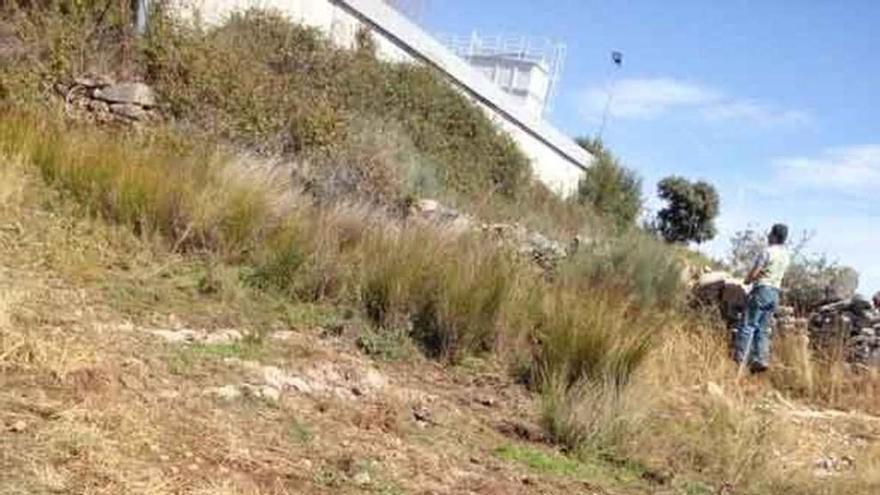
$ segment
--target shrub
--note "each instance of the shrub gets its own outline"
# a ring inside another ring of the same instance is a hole
[[[671,309],[679,307],[686,292],[682,275],[683,265],[677,254],[670,250],[668,246],[644,233],[634,230],[623,234],[595,241],[582,247],[577,254],[564,262],[560,270],[563,282],[586,291],[595,286],[612,288],[633,299],[635,303],[644,308]]]
[[[619,228],[631,227],[642,210],[641,180],[634,171],[623,166],[620,162],[604,145],[600,139],[581,138],[577,140],[579,145],[590,152],[594,157],[594,162],[585,172],[579,184],[577,198],[580,203],[589,205]]]
[[[541,394],[541,421],[545,429],[553,440],[575,454],[590,451],[597,451],[612,454],[636,432],[640,418],[637,412],[635,397],[612,382],[597,380],[581,380],[571,385],[564,379],[552,377],[543,386]]]
[[[625,386],[652,346],[653,339],[662,327],[660,318],[648,316],[650,312],[640,312],[613,290],[578,291],[551,288],[544,298],[540,311],[534,318],[535,331],[540,343],[537,370],[542,381],[552,378],[566,380],[570,386],[583,379],[610,382],[621,388]]]
[[[363,249],[364,278],[361,298],[367,315],[377,326],[392,329],[406,327],[428,355],[454,360],[463,355],[492,350],[516,267],[504,252],[483,249],[475,240],[464,238],[447,238],[440,234],[417,228],[373,237]]]
[[[366,52],[335,49],[316,31],[295,25],[278,15],[254,10],[233,15],[222,27],[205,31],[182,23],[167,15],[158,15],[148,37],[144,52],[148,79],[159,88],[176,119],[193,122],[215,134],[263,152],[304,154],[320,157],[349,149],[363,121],[381,127],[393,122],[423,159],[437,165],[437,179],[451,190],[468,196],[488,190],[513,199],[528,187],[529,163],[510,138],[497,129],[487,116],[433,70],[423,66],[380,62]],[[379,181],[388,177],[371,177]]]

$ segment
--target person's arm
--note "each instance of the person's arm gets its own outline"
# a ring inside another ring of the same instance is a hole
[[[756,281],[760,276],[764,270],[766,266],[768,259],[768,255],[765,251],[759,255],[754,264],[752,268],[745,278],[745,284],[750,285]]]

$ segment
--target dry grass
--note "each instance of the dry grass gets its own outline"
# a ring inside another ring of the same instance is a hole
[[[429,355],[454,360],[466,354],[491,351],[506,331],[518,336],[538,329],[536,337],[550,344],[535,369],[570,366],[572,381],[598,370],[623,384],[649,348],[650,340],[641,338],[659,325],[622,299],[601,296],[603,274],[598,272],[591,277],[592,284],[546,281],[525,262],[517,260],[501,246],[487,246],[484,239],[418,226],[401,227],[382,214],[360,207],[317,208],[295,196],[277,169],[239,159],[162,134],[122,135],[55,125],[17,114],[15,120],[5,120],[0,131],[0,144],[8,155],[22,157],[23,162],[36,167],[48,183],[65,192],[93,214],[128,227],[143,238],[162,237],[172,250],[209,253],[223,262],[244,264],[249,272],[244,278],[252,285],[301,300],[359,304],[377,327],[395,331],[404,327]],[[584,344],[568,347],[571,339],[581,340]],[[583,304],[577,300],[596,290]],[[564,358],[570,352],[590,354]],[[613,329],[640,328],[636,333]],[[637,271],[645,274],[649,267],[644,264]],[[592,349],[592,343],[605,343]]]
[[[677,473],[689,473],[716,486],[723,483],[734,487],[734,493],[764,494],[769,493],[829,494],[846,493],[870,494],[878,488],[875,455],[880,424],[875,417],[827,414],[787,400],[771,385],[776,380],[739,376],[728,354],[725,334],[706,333],[705,322],[697,322],[667,330],[657,352],[651,354],[634,379],[633,389],[643,391],[645,421],[638,423],[637,434],[617,446],[624,452],[651,465],[660,466]],[[803,350],[794,339],[785,339],[776,346],[777,359],[782,369],[777,373],[790,373],[794,364],[808,370],[812,365],[803,363]],[[839,459],[846,456],[852,460],[852,467],[823,472],[815,466],[822,459]]]
[[[825,481],[816,492],[811,467],[828,445],[812,426],[787,424],[771,389],[739,380],[727,357],[724,338],[705,332],[713,324],[680,315],[674,297],[655,297],[681,281],[670,278],[676,264],[663,262],[652,276],[652,261],[662,257],[653,244],[626,252],[611,244],[566,269],[557,281],[547,279],[500,248],[485,245],[481,239],[417,225],[403,226],[360,204],[317,209],[291,193],[274,169],[178,143],[173,149],[165,138],[130,136],[108,142],[104,133],[71,129],[63,136],[53,128],[18,119],[19,125],[0,125],[0,147],[21,159],[3,168],[7,211],[16,211],[35,172],[94,214],[112,221],[165,249],[209,258],[213,275],[201,288],[222,288],[215,303],[242,308],[245,302],[280,295],[283,299],[359,306],[378,332],[399,335],[402,328],[430,354],[450,360],[494,350],[510,361],[525,359],[527,368],[542,390],[544,424],[557,441],[588,457],[597,451],[638,460],[689,477],[733,484],[744,493],[772,493],[781,489],[810,493],[837,493],[838,487],[856,487],[875,476],[866,446],[852,449],[857,468]],[[2,369],[64,377],[114,376],[117,364],[102,361],[97,343],[82,340],[76,332],[57,331],[38,324],[39,313],[23,312],[3,325]],[[80,232],[49,232],[42,244],[58,268],[83,280],[97,280],[94,263],[116,263],[112,257],[85,255]],[[823,390],[823,380],[796,344],[783,339],[776,346],[783,372],[805,380],[812,366],[815,390]],[[147,406],[132,424],[122,422],[118,434],[161,435],[136,426],[161,413]],[[215,445],[227,455],[216,463],[247,463],[234,445]],[[66,428],[83,444],[97,433],[78,422]],[[623,265],[630,267],[621,284],[605,284],[610,272]],[[190,486],[191,490],[261,490],[223,484]],[[32,475],[61,485],[64,472],[43,471]],[[174,482],[158,477],[145,483],[160,493]],[[113,450],[99,455],[132,460],[136,454]],[[160,284],[161,277],[146,275],[133,283]],[[10,292],[4,295],[7,306],[22,306]],[[202,437],[225,438],[221,431],[202,431]],[[125,470],[107,460],[101,470]],[[112,476],[92,467],[86,476]],[[110,241],[103,250],[119,249],[124,243]],[[114,412],[101,421],[116,422]]]

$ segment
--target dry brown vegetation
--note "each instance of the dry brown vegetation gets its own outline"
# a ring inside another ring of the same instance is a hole
[[[710,330],[714,324],[684,315],[672,299],[639,299],[637,285],[602,285],[603,275],[623,261],[595,253],[550,282],[499,248],[424,226],[408,228],[365,207],[314,208],[272,180],[272,170],[238,159],[178,146],[170,154],[163,138],[118,135],[111,141],[100,131],[56,127],[21,116],[2,125],[5,283],[1,356],[7,395],[6,436],[19,447],[2,459],[16,474],[6,486],[39,492],[54,483],[72,490],[177,492],[292,493],[327,490],[378,491],[353,481],[362,470],[404,494],[428,489],[481,492],[486,485],[505,493],[572,489],[568,483],[595,482],[612,492],[710,493],[727,482],[739,493],[872,493],[876,486],[876,418],[865,414],[837,413],[786,398],[767,383],[740,378],[726,358],[726,342]],[[362,374],[366,365],[356,348],[393,359],[382,370],[410,392],[393,389],[356,405],[331,405],[339,398],[285,393],[281,408],[262,402],[228,403],[203,395],[207,389],[238,381],[245,372],[227,364],[236,357],[284,367],[355,359]],[[209,329],[242,328],[254,343],[173,349],[136,328],[173,327],[168,314]],[[541,446],[489,433],[505,422],[542,424],[571,457],[559,457]],[[421,406],[431,411],[430,435],[441,435],[446,421],[474,423],[463,444],[423,443],[410,409]],[[480,460],[465,480],[416,476],[423,454],[438,462],[468,465],[471,454]],[[794,385],[807,380],[797,354],[784,339],[777,348],[784,366],[772,380]],[[355,309],[349,343],[328,343],[316,336],[345,323],[343,308]],[[432,366],[406,349],[408,339],[457,367],[423,376]],[[533,397],[511,380],[524,370],[541,393]],[[274,332],[298,328],[294,348],[270,339]],[[838,403],[867,406],[864,396],[837,394]],[[445,399],[429,403],[422,394],[440,386]],[[377,442],[386,446],[362,458],[352,453]],[[322,448],[302,447],[313,434],[327,439]],[[489,378],[497,384],[490,389],[460,385]],[[315,425],[288,426],[305,414]],[[855,389],[847,371],[835,381]],[[522,485],[523,468],[539,478]],[[497,476],[484,471],[485,464],[503,467]],[[823,390],[823,378],[815,376],[813,390]],[[462,401],[471,405],[457,412],[450,404]],[[291,429],[280,439],[275,427]],[[816,470],[817,460],[834,465]]]
[[[228,144],[288,141],[327,180],[353,162],[379,195],[411,194],[404,172],[424,158],[450,166],[444,177],[451,197],[475,192],[453,187],[482,150],[504,168],[519,163],[470,107],[455,105],[446,129],[416,128],[423,118],[409,114],[403,128],[383,124],[400,114],[379,114],[380,124],[366,126],[367,107],[350,121],[339,105],[388,84],[364,85],[353,76],[358,71],[445,99],[454,97],[426,71],[379,66],[369,56],[332,51],[316,37],[262,14],[240,17],[217,33],[164,24],[173,46],[148,46],[149,71],[181,121],[200,124],[194,135],[180,135],[163,126],[139,131],[89,128],[27,103],[30,83],[83,70],[71,56],[125,35],[111,28],[95,31],[90,2],[68,2],[81,17],[27,17],[20,32],[54,34],[35,57],[0,69],[0,95],[8,106],[0,116],[0,493],[467,493],[874,494],[879,490],[877,377],[849,368],[836,356],[817,358],[785,335],[776,340],[778,368],[766,379],[739,376],[727,357],[727,337],[711,319],[684,309],[679,252],[638,233],[601,237],[549,276],[488,239],[397,219],[369,195],[347,201],[315,202],[290,185],[290,169],[241,154]],[[531,221],[562,217],[549,231],[581,228],[590,216],[513,176],[514,181],[487,195],[471,194],[466,203],[485,217],[508,217],[538,211]],[[272,117],[250,103],[267,96],[242,77],[267,77],[278,87],[303,74],[267,71],[268,47],[293,41],[306,46],[285,63],[313,62],[318,72],[301,97],[322,101],[319,114],[294,112],[303,101],[287,101],[289,112]],[[479,144],[459,157],[419,133],[463,143],[461,117]],[[498,186],[497,170],[488,164],[472,182],[481,190]],[[329,103],[320,89],[329,77],[351,92]],[[210,54],[218,48],[231,50],[232,65],[212,65]],[[189,328],[204,342],[165,343],[160,336],[182,336]],[[225,77],[230,100],[211,98],[212,84]],[[210,102],[209,121],[199,122],[186,112]],[[124,54],[104,54],[107,66],[119,65]],[[231,329],[238,331],[233,340],[207,341]],[[305,138],[318,140],[309,154],[298,148]],[[345,69],[336,75],[321,63]]]

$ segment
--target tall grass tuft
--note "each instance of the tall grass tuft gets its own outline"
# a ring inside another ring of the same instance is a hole
[[[552,376],[544,383],[541,395],[541,418],[543,426],[553,440],[574,454],[598,451],[613,455],[618,449],[637,433],[640,427],[641,417],[646,411],[639,411],[644,405],[637,402],[635,394],[627,389],[622,389],[615,381],[580,379],[572,385],[567,377]]]
[[[550,292],[545,295],[540,312],[535,319],[536,331],[540,341],[540,353],[539,372],[541,376],[563,379],[572,386],[583,378],[601,381],[611,381],[619,387],[625,386],[634,371],[638,368],[651,348],[653,340],[662,329],[662,321],[637,310],[618,293],[612,291],[596,290],[585,292],[550,288]]]

